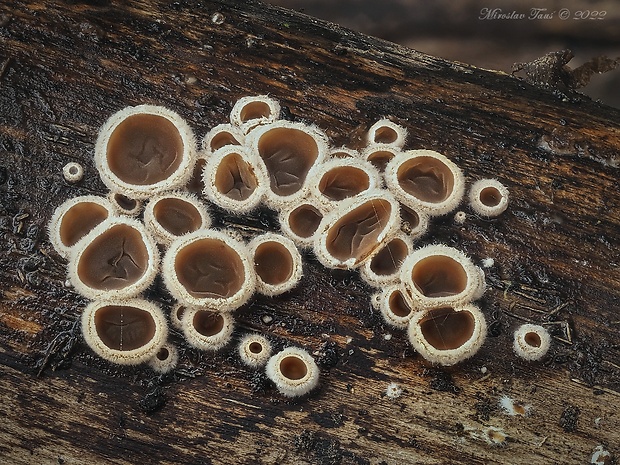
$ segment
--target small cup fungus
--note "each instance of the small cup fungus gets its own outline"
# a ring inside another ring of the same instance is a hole
[[[267,233],[254,238],[248,245],[249,255],[254,265],[257,291],[265,295],[273,296],[281,294],[295,287],[303,275],[302,259],[300,254],[292,240],[280,235],[272,233]]]
[[[107,298],[124,299],[134,297],[144,291],[153,281],[159,270],[159,257],[156,245],[142,224],[134,219],[121,217],[111,217],[97,226],[77,243],[71,253],[68,267],[70,280],[76,290],[84,296],[91,299],[100,299]]]
[[[389,163],[396,155],[400,153],[399,149],[389,144],[371,144],[362,150],[361,155],[360,153],[362,159],[371,163],[376,168],[379,173],[384,173],[386,168]]]
[[[167,246],[178,237],[209,227],[211,220],[204,206],[195,196],[182,192],[173,192],[159,195],[149,201],[144,212],[144,223],[158,243]]]
[[[279,217],[281,231],[295,242],[299,247],[309,247],[313,245],[316,233],[326,212],[326,208],[316,203],[305,202],[300,204],[295,205],[289,209],[282,210]]]
[[[545,355],[550,347],[551,342],[551,338],[547,330],[543,326],[532,324],[523,324],[514,332],[513,351],[522,359],[530,361],[538,361]]]
[[[494,217],[499,215],[505,211],[508,205],[509,192],[500,182],[494,179],[484,179],[475,182],[471,187],[469,195],[470,204],[473,210],[480,215],[486,217]]]
[[[178,188],[185,185],[192,173],[195,155],[195,141],[191,129],[179,115],[163,107],[148,105],[141,105],[134,107],[128,107],[112,115],[101,128],[95,147],[95,162],[102,180],[111,191],[122,193],[136,199],[144,199],[163,191]]]
[[[205,307],[219,311],[231,311],[241,306],[250,298],[255,288],[254,272],[248,260],[246,245],[221,232],[212,230],[201,230],[180,237],[171,244],[164,258],[162,274],[167,288],[180,303],[194,307]]]
[[[66,181],[70,183],[74,183],[78,182],[82,180],[84,175],[84,170],[81,164],[74,162],[68,162],[63,168],[63,176]]]
[[[187,342],[192,346],[201,350],[212,351],[217,351],[226,345],[230,340],[234,327],[234,323],[233,319],[229,313],[216,312],[200,308],[188,308],[184,313],[182,321],[182,328]]]
[[[126,365],[133,365],[146,362],[153,358],[165,344],[168,332],[165,318],[161,310],[153,303],[140,299],[133,299],[120,301],[95,301],[88,305],[83,312],[81,320],[84,339],[97,355],[114,363]]]
[[[373,124],[368,131],[367,136],[367,145],[382,144],[393,146],[400,149],[404,146],[407,134],[406,129],[395,123],[387,119],[382,119]]]
[[[302,396],[308,393],[318,385],[319,377],[319,370],[314,360],[309,353],[302,349],[294,347],[288,347],[270,358],[266,367],[266,373],[268,377],[275,385],[281,394],[287,397],[295,397]]]
[[[176,367],[178,360],[178,352],[176,347],[167,341],[159,349],[153,357],[148,362],[152,369],[160,373],[167,373]]]
[[[412,245],[408,237],[401,234],[392,239],[374,253],[360,268],[360,275],[367,283],[373,286],[378,287],[399,281],[399,274],[401,265],[407,256],[411,253]]]
[[[142,201],[130,198],[118,192],[109,192],[107,197],[111,204],[116,215],[121,215],[134,217],[138,216],[142,209]]]
[[[265,95],[260,96],[248,96],[240,98],[235,104],[230,115],[230,120],[233,126],[239,127],[244,134],[257,126],[271,123],[277,120],[280,114],[280,104],[275,100]]]
[[[178,330],[182,330],[182,322],[183,316],[188,307],[185,305],[180,303],[176,303],[170,310],[169,318],[171,323],[174,328]]]
[[[245,136],[241,133],[240,129],[229,124],[220,124],[211,129],[205,136],[202,141],[202,150],[207,157],[214,152],[226,146],[242,146],[244,142]]]
[[[264,366],[271,356],[272,349],[269,340],[260,334],[248,334],[239,342],[238,351],[242,362],[246,365],[253,368],[258,368]]]
[[[474,355],[482,345],[486,336],[486,323],[483,315],[477,307],[471,304],[467,304],[460,306],[445,306],[433,308],[415,314],[410,321],[408,333],[411,344],[421,356],[430,362],[448,366],[459,362]]]
[[[334,148],[329,151],[328,156],[333,159],[354,158],[359,158],[360,154],[356,150],[348,148],[343,146],[339,148]]]
[[[460,169],[444,155],[428,150],[414,150],[400,153],[391,160],[385,170],[385,181],[388,188],[400,202],[416,210],[434,216],[442,215],[455,209],[461,201],[464,191],[464,177]]]
[[[338,202],[348,198],[354,197],[364,192],[375,189],[380,186],[379,176],[376,170],[371,164],[355,158],[345,158],[343,159],[334,159],[324,162],[317,171],[314,179],[310,182],[312,194],[316,198],[325,202],[328,207],[335,208]]]
[[[378,294],[377,305],[384,318],[385,322],[394,327],[400,329],[407,329],[409,323],[414,313],[411,306],[407,301],[405,296],[398,285],[391,285]]]
[[[94,196],[83,196],[70,199],[56,208],[48,227],[49,231],[50,240],[55,250],[64,258],[68,258],[73,247],[85,236],[92,230],[112,215],[112,206],[108,200],[102,197]]]
[[[404,233],[409,235],[411,239],[416,239],[424,235],[428,229],[429,221],[429,215],[425,213],[421,213],[411,208],[401,204],[400,206],[401,224],[401,229]]]

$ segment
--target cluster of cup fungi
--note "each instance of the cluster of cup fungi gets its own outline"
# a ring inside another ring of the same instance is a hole
[[[216,126],[203,138],[200,149],[188,124],[177,114],[160,106],[146,105],[125,108],[110,117],[99,132],[95,148],[95,161],[100,177],[109,190],[107,197],[83,196],[70,199],[57,208],[49,225],[50,238],[57,252],[68,260],[68,279],[75,290],[90,301],[81,315],[84,340],[96,354],[113,363],[129,365],[148,363],[159,372],[170,371],[178,361],[177,348],[168,340],[168,324],[182,332],[189,346],[212,352],[229,344],[234,327],[234,311],[246,303],[255,292],[273,297],[295,288],[304,271],[300,249],[311,248],[320,262],[328,268],[359,270],[362,279],[378,290],[370,301],[389,325],[408,330],[409,340],[418,353],[430,362],[450,366],[475,354],[485,339],[487,323],[475,302],[485,292],[484,272],[459,250],[439,244],[414,249],[414,241],[427,231],[431,217],[452,213],[465,197],[465,179],[460,169],[444,155],[428,150],[403,150],[407,131],[386,118],[370,127],[364,150],[331,147],[325,134],[314,126],[280,119],[280,104],[269,96],[243,97],[233,107],[229,123]],[[268,337],[252,332],[241,339],[237,350],[242,361],[251,368],[262,368],[284,396],[302,396],[317,386],[319,371],[311,354],[298,347],[288,347],[274,355]],[[232,230],[210,228],[209,201],[232,214],[247,214],[262,204],[279,212],[280,231],[257,235],[248,244]],[[476,213],[487,217],[500,215],[508,205],[508,190],[494,179],[477,180],[469,190],[469,204]],[[550,340],[544,328],[531,326],[516,334],[514,350],[529,360],[542,357]],[[176,304],[165,311],[142,296],[159,274]],[[82,166],[72,162],[64,168],[64,178],[73,183],[83,176]]]

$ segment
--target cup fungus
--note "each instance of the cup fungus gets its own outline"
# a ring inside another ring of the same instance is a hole
[[[474,265],[468,257],[458,250],[441,244],[426,246],[409,255],[401,267],[401,281],[411,301],[421,308],[425,308],[449,305],[460,305],[478,298],[482,295],[485,289],[484,274],[481,269]]]
[[[353,158],[346,158],[344,159],[333,159],[322,163],[315,176],[310,182],[312,194],[318,199],[323,200],[328,207],[333,207],[338,202],[347,198],[350,198],[378,187],[380,183],[378,173],[374,167],[369,163]]]
[[[78,182],[82,180],[84,175],[84,170],[81,164],[74,162],[68,162],[63,168],[63,176],[66,181],[70,183],[74,183]]]
[[[315,235],[325,214],[325,207],[318,204],[308,203],[304,202],[289,209],[282,210],[279,217],[281,231],[295,242],[299,247],[308,247],[314,244]]]
[[[205,186],[204,193],[207,198],[217,205],[229,211],[240,213],[245,213],[255,208],[263,198],[268,186],[268,175],[262,162],[257,162],[251,155],[245,147],[228,146],[218,150],[209,157],[203,173],[203,181]]]
[[[182,319],[184,314],[188,307],[185,305],[180,303],[176,303],[170,310],[169,318],[171,323],[174,328],[178,330],[182,330]]]
[[[224,147],[231,146],[236,146],[238,147],[244,145],[245,137],[240,129],[230,124],[220,124],[211,129],[205,136],[202,141],[202,149],[207,158],[212,153]]]
[[[102,197],[94,196],[80,196],[68,200],[56,208],[48,227],[49,231],[50,240],[55,250],[64,258],[68,258],[73,247],[85,236],[92,230],[112,215],[112,206],[108,200]]]
[[[530,361],[538,361],[545,355],[550,347],[551,342],[551,338],[547,330],[543,326],[532,324],[523,324],[514,332],[513,348],[514,352],[522,359]]]
[[[466,304],[459,306],[444,306],[433,308],[414,314],[409,323],[408,337],[412,345],[421,356],[430,362],[447,366],[455,364],[475,354],[482,345],[486,336],[486,323],[483,315],[476,305]]]
[[[177,114],[163,107],[148,105],[142,105],[134,107],[128,107],[112,115],[101,128],[95,147],[95,162],[102,180],[111,191],[120,192],[134,199],[145,199],[156,193],[177,188],[185,185],[192,173],[195,155],[195,142],[193,134],[186,122]]]
[[[142,299],[94,301],[84,309],[81,319],[84,338],[86,342],[96,354],[105,359],[114,363],[126,365],[133,365],[142,363],[152,359],[165,344],[168,331],[164,315],[157,305]]]
[[[159,349],[156,353],[148,362],[152,369],[160,373],[167,373],[174,369],[178,362],[178,352],[176,347],[167,341]]]
[[[429,215],[425,213],[421,213],[411,208],[401,204],[400,206],[401,224],[401,229],[405,234],[409,235],[411,239],[416,239],[424,235],[428,229],[429,221]]]
[[[266,373],[268,377],[275,385],[280,393],[287,397],[295,397],[302,396],[308,393],[318,385],[319,375],[319,370],[314,360],[309,353],[302,349],[294,347],[288,347],[270,358],[266,367]]]
[[[230,115],[230,120],[233,126],[239,127],[244,134],[257,126],[271,123],[277,120],[280,114],[280,104],[275,100],[265,95],[260,96],[248,96],[240,98],[234,105]]]
[[[354,158],[359,158],[360,154],[356,150],[345,147],[341,147],[339,148],[335,148],[330,151],[329,152],[328,156],[333,159]]]
[[[239,342],[238,351],[242,362],[246,365],[253,368],[258,368],[264,366],[271,356],[272,349],[269,341],[264,336],[257,334],[248,334]]]
[[[367,145],[382,144],[393,146],[400,149],[404,146],[407,134],[406,129],[395,123],[387,119],[382,119],[373,124],[368,131],[367,136]]]
[[[230,340],[234,327],[234,322],[229,313],[216,312],[200,308],[188,308],[184,313],[182,321],[182,328],[187,342],[192,346],[201,350],[212,351],[218,350],[225,346]]]
[[[339,206],[323,219],[315,237],[314,248],[315,253],[320,262],[329,268],[356,268],[362,264],[387,242],[391,239],[400,225],[399,207],[396,201],[386,191],[375,191],[343,201]]]
[[[209,227],[211,220],[202,203],[195,197],[190,194],[182,192],[174,192],[159,195],[149,201],[144,212],[144,223],[158,243],[167,246],[178,237]]]
[[[373,286],[378,287],[399,281],[399,274],[401,266],[406,257],[410,254],[412,247],[411,241],[405,235],[401,234],[392,239],[374,253],[360,268],[360,275],[367,283]]]
[[[77,243],[71,253],[68,267],[70,279],[75,289],[84,296],[91,299],[113,298],[120,299],[135,297],[146,289],[153,281],[159,270],[159,257],[156,245],[141,223],[131,218],[119,217],[111,217],[97,226]]]
[[[432,216],[442,215],[453,210],[459,205],[464,193],[464,177],[460,169],[451,161],[443,155],[429,150],[413,150],[398,154],[389,162],[384,174],[387,187],[401,203],[420,212],[424,212]]]
[[[292,240],[280,235],[272,233],[268,233],[256,237],[248,244],[249,255],[253,263],[256,276],[256,285],[257,291],[265,295],[273,296],[281,294],[295,287],[301,278],[303,271],[301,255]]]
[[[128,197],[118,192],[109,192],[107,197],[111,204],[114,212],[117,215],[121,215],[134,217],[138,216],[142,209],[142,202],[138,200]]]
[[[400,149],[388,144],[371,144],[361,151],[361,158],[371,163],[376,168],[379,173],[384,173],[386,168],[389,163],[396,155],[400,153]]]
[[[173,296],[182,304],[194,307],[204,307],[220,311],[231,311],[241,306],[250,298],[255,288],[254,272],[250,265],[245,244],[232,238],[223,232],[211,230],[200,230],[194,233],[180,237],[171,244],[164,258],[162,270],[165,285]]]
[[[323,160],[327,151],[327,137],[317,129],[298,123],[283,121],[278,121],[267,125],[258,127],[248,134],[248,144],[264,164],[269,175],[270,187],[266,199],[267,203],[276,208],[280,207],[284,204],[297,201],[305,195],[307,185],[306,181],[312,172]]]
[[[377,305],[386,323],[398,329],[407,329],[409,323],[414,313],[412,307],[407,301],[405,296],[401,290],[399,285],[391,285],[378,294]]]
[[[494,217],[499,215],[505,211],[508,205],[509,192],[500,182],[494,179],[484,179],[475,182],[470,189],[469,198],[470,204],[473,210],[480,215],[486,217]]]

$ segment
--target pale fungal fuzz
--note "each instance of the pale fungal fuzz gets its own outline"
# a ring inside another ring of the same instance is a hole
[[[258,334],[248,334],[240,340],[238,347],[238,351],[242,362],[246,365],[252,368],[258,368],[264,366],[271,356],[272,350],[269,340],[263,336]]]
[[[499,406],[502,411],[507,415],[512,416],[529,416],[531,410],[531,406],[517,401],[506,395],[502,395],[499,400]]]
[[[201,350],[210,351],[216,351],[224,347],[230,341],[234,327],[234,322],[232,316],[228,313],[216,312],[201,308],[189,308],[185,310],[182,319],[182,329],[188,343],[192,346]]]
[[[508,205],[509,195],[508,189],[495,179],[484,179],[475,182],[471,187],[469,195],[469,199],[470,205],[475,212],[484,217],[494,217],[499,215],[505,211]]]
[[[126,299],[138,296],[152,283],[159,270],[159,254],[155,243],[142,224],[135,219],[122,217],[111,217],[98,225],[78,242],[71,251],[68,267],[69,278],[76,291],[90,299]]]
[[[178,362],[178,349],[172,344],[167,342],[161,346],[155,355],[148,362],[148,363],[154,371],[161,373],[167,373],[174,369]]]
[[[514,332],[513,349],[517,356],[525,360],[532,361],[538,361],[545,355],[550,347],[551,341],[551,337],[546,329],[540,325],[530,324],[523,324]]]
[[[463,174],[456,164],[443,155],[430,150],[413,150],[400,153],[390,160],[385,169],[384,177],[387,186],[399,202],[420,212],[424,212],[432,216],[443,215],[457,208],[463,198],[465,184]]]
[[[227,146],[235,146],[239,147],[243,145],[245,137],[240,129],[230,124],[221,124],[212,128],[205,136],[202,141],[203,156],[209,157],[211,154],[220,149]]]
[[[109,192],[107,197],[111,204],[114,212],[117,215],[121,215],[134,217],[138,216],[142,209],[142,201],[130,198],[118,192]]]
[[[485,442],[491,446],[498,447],[502,447],[507,444],[508,436],[506,432],[500,428],[492,426],[482,429],[482,438]]]
[[[482,345],[486,337],[486,322],[482,313],[477,306],[469,304],[456,307],[439,307],[416,313],[410,321],[408,334],[410,343],[422,357],[431,362],[446,366],[453,365],[474,355]]]
[[[105,359],[118,364],[129,365],[134,365],[151,360],[165,343],[168,333],[166,321],[162,311],[155,304],[142,299],[94,301],[84,309],[81,319],[83,336],[86,342],[96,354]]]
[[[318,385],[319,377],[319,369],[311,355],[306,351],[302,349],[294,347],[289,347],[272,356],[269,360],[266,367],[266,373],[269,379],[273,382],[280,393],[287,397],[296,397],[306,395]]]
[[[236,127],[240,128],[241,132],[245,134],[257,126],[275,122],[280,115],[280,106],[279,102],[265,95],[259,96],[248,96],[240,98],[234,105],[230,115],[231,124]]]
[[[180,303],[176,303],[170,310],[169,318],[172,325],[175,329],[182,331],[182,325],[183,325],[182,321],[184,313],[187,309],[186,305]]]
[[[404,146],[406,139],[407,133],[406,129],[395,123],[387,119],[382,119],[373,124],[369,129],[367,135],[367,145],[378,144],[383,144],[396,147],[400,149]]]
[[[102,197],[94,196],[81,196],[67,200],[56,209],[48,225],[50,241],[55,250],[64,258],[68,258],[74,246],[85,236],[96,227],[112,215],[112,206],[108,200]]]
[[[292,240],[281,235],[273,233],[266,233],[255,238],[248,244],[249,256],[253,264],[256,277],[256,290],[264,295],[275,296],[292,289],[297,285],[303,274],[302,258],[297,248]]]
[[[594,465],[610,465],[615,462],[613,462],[613,455],[602,445],[598,445],[593,451],[593,453],[590,459],[590,463]]]
[[[334,148],[329,151],[328,156],[333,159],[354,158],[359,158],[360,156],[359,152],[353,149],[348,148],[343,146],[339,148]]]
[[[467,214],[465,212],[461,211],[457,211],[454,216],[454,220],[456,224],[460,224],[460,225],[464,224],[467,218]]]
[[[63,168],[63,176],[66,181],[70,183],[74,183],[78,182],[82,180],[84,175],[84,170],[81,164],[74,162],[68,162]]]
[[[402,395],[403,391],[403,389],[396,383],[394,382],[390,382],[386,388],[385,392],[385,396],[389,399],[394,400],[398,398]]]
[[[176,113],[163,107],[150,105],[141,105],[134,107],[127,107],[112,115],[104,124],[99,133],[95,147],[95,163],[104,184],[113,192],[119,192],[136,199],[144,199],[163,191],[179,188],[187,183],[192,173],[196,154],[195,141],[192,131],[185,121]]]

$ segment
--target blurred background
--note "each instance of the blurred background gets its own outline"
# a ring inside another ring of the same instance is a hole
[[[532,61],[550,52],[571,48],[575,56],[567,65],[575,68],[601,55],[620,60],[620,0],[530,0],[526,2],[513,0],[466,0],[462,1],[440,0],[265,0],[269,3],[296,10],[366,34],[389,40],[428,54],[481,67],[511,73],[513,63]],[[612,71],[593,75],[589,84],[578,91],[611,106],[620,108],[620,66]]]

